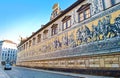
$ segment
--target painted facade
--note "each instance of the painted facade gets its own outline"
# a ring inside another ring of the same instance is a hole
[[[118,0],[79,0],[62,12],[60,10],[56,3],[57,9],[58,10],[56,10],[55,6],[51,17],[51,21],[49,22],[41,28],[34,34],[25,40],[21,41],[20,45],[18,46],[19,52],[18,54],[17,65],[34,67],[63,68],[97,68],[95,67],[104,68],[109,68],[113,69],[115,66],[116,68],[120,67],[120,52],[119,54],[120,48],[120,1]]]

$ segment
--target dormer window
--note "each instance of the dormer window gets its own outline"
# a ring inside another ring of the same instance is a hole
[[[44,30],[43,35],[43,39],[47,39],[48,37],[48,30]]]
[[[62,21],[63,30],[67,29],[67,28],[71,27],[71,16],[69,15],[70,16],[65,16]]]
[[[53,24],[51,28],[52,30],[51,29],[51,34],[52,36],[58,33],[58,24]]]
[[[91,16],[90,9],[90,4],[86,3],[88,4],[83,5],[77,10],[78,14],[78,16],[79,22],[80,22],[90,17]]]

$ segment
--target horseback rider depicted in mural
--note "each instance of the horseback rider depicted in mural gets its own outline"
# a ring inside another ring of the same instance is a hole
[[[82,33],[80,29],[81,28],[79,28],[76,33],[76,40],[78,45],[79,41],[82,43]]]
[[[57,48],[57,40],[54,40],[53,42],[54,48]]]
[[[108,38],[116,37],[117,35],[117,27],[115,25],[110,23],[111,17],[111,15],[107,15],[109,16],[106,16],[106,24],[105,24],[107,28],[107,32]],[[108,34],[109,34],[109,35],[108,36]]]
[[[81,30],[81,32],[82,42],[86,42],[86,31],[83,27],[82,25]]]
[[[97,41],[100,40],[99,33],[99,28],[97,26],[93,25],[92,26],[92,38],[93,36],[92,40],[95,41],[93,40]]]
[[[66,33],[65,36],[62,37],[62,41],[63,45],[68,46],[68,35]]]
[[[85,36],[84,35],[85,39],[84,41],[87,43],[88,41],[88,39],[92,39],[92,34],[89,28],[85,25],[85,30],[84,28]]]
[[[81,29],[79,28],[76,33],[77,42],[78,41],[82,42],[80,43],[86,42],[87,43],[88,42],[88,38],[92,39],[90,38],[92,38],[92,34],[88,27],[85,25],[84,28],[82,26]]]
[[[115,23],[114,24],[117,29],[117,35],[120,36],[120,15],[116,18],[115,19]]]
[[[107,22],[105,16],[102,20],[103,26],[102,24],[103,32],[102,30],[103,34],[102,39],[105,40],[103,39],[107,39],[108,31],[108,26],[109,24]]]
[[[61,47],[61,43],[57,38],[56,41],[55,39],[53,43],[54,47],[54,48],[58,48]]]
[[[70,46],[71,47],[76,47],[76,41],[75,43],[73,32],[69,37],[68,43]]]

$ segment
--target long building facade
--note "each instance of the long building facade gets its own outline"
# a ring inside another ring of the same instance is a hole
[[[9,40],[4,40],[0,41],[0,62],[3,66],[5,63],[16,64],[17,54],[17,44]]]
[[[62,12],[58,4],[53,5],[53,11],[51,15],[50,20],[47,24],[43,25],[42,26],[39,30],[34,33],[28,38],[24,40],[23,39],[18,47],[19,51],[17,61],[17,65],[21,66],[51,68],[55,68],[76,69],[92,69],[96,68],[101,69],[111,69],[117,68],[119,71],[120,65],[120,0],[78,0],[69,7],[63,11]]]

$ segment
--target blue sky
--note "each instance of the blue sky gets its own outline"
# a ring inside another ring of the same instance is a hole
[[[11,40],[17,43],[19,43],[20,36],[25,37],[29,37],[32,33],[33,32],[34,32],[41,28],[39,27],[43,24],[45,24],[49,21],[52,10],[52,5],[53,7],[54,3],[59,3],[60,6],[62,10],[66,9],[68,7],[76,1],[77,0],[0,0],[0,40],[2,40],[6,39]]]

